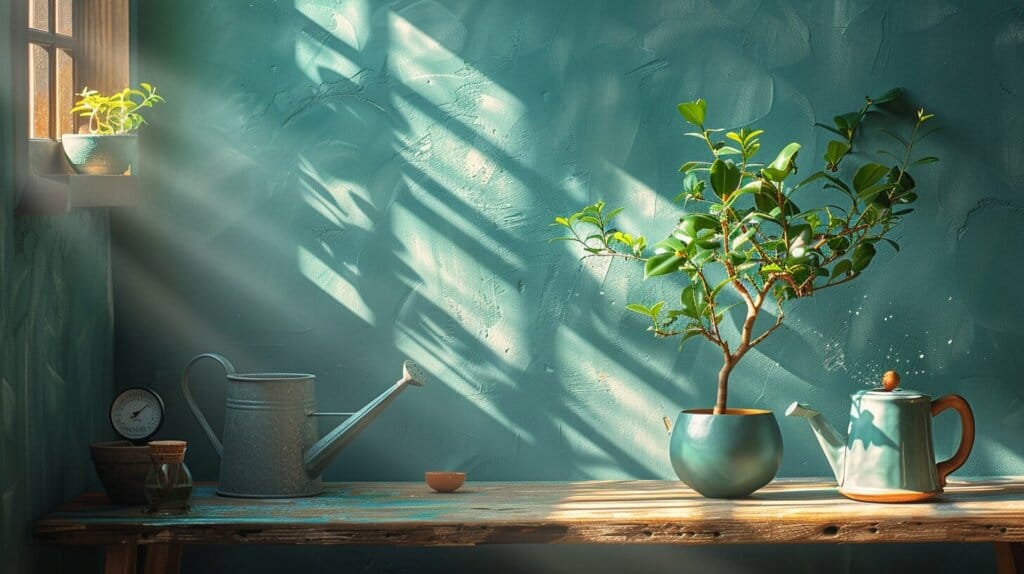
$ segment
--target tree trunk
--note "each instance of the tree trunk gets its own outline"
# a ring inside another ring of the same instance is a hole
[[[719,373],[718,382],[718,386],[716,402],[714,407],[713,414],[717,415],[725,413],[727,408],[727,400],[729,376],[736,363],[732,357],[726,355],[723,366]]]

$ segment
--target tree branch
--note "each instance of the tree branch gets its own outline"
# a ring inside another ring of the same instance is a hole
[[[722,232],[723,255],[722,263],[726,269],[728,276],[732,279],[731,283],[748,307],[748,312],[754,308],[754,302],[749,292],[737,275],[728,257],[729,251],[729,240],[728,223],[724,219],[720,221]]]
[[[607,250],[599,253],[591,253],[580,258],[580,262],[591,257],[610,257],[614,258],[616,257],[628,260],[637,261],[646,261],[646,259],[630,254],[622,253],[606,247]]]
[[[757,345],[769,336],[773,332],[780,327],[783,322],[785,316],[781,306],[779,303],[778,308],[778,314],[775,323],[764,332],[753,340],[748,347],[753,347]]]

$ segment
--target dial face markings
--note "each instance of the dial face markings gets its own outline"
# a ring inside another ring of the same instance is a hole
[[[126,439],[134,441],[140,441],[148,438],[155,434],[162,424],[164,411],[162,400],[155,392],[142,388],[132,388],[121,392],[113,401],[110,408],[110,421],[116,432]]]

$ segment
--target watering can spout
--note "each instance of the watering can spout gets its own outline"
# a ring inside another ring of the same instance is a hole
[[[324,436],[307,451],[304,460],[306,473],[311,477],[319,476],[338,453],[354,439],[385,408],[409,385],[423,386],[425,378],[422,370],[414,362],[406,360],[403,366],[403,377],[379,396]]]
[[[839,483],[843,483],[846,449],[846,438],[836,431],[826,420],[822,414],[806,405],[794,401],[785,412],[786,416],[793,416],[807,419],[814,432],[836,478]]]

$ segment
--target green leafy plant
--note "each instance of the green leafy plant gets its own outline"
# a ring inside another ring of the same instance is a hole
[[[128,88],[109,96],[104,96],[97,91],[84,88],[71,111],[88,119],[89,130],[91,134],[108,135],[125,134],[133,132],[146,122],[140,112],[144,108],[148,108],[157,103],[165,102],[164,98],[157,94],[155,86],[145,83],[140,83],[141,90]]]
[[[797,171],[798,143],[788,143],[768,164],[754,163],[764,130],[745,128],[730,132],[705,127],[706,102],[702,99],[677,105],[680,115],[697,129],[686,134],[706,144],[708,159],[683,163],[683,190],[675,199],[683,205],[676,229],[649,249],[645,237],[617,229],[613,223],[621,208],[608,210],[600,201],[566,217],[557,217],[553,225],[567,229],[570,235],[553,239],[578,243],[588,257],[615,257],[643,263],[645,278],[664,277],[683,282],[678,303],[628,304],[627,308],[650,319],[649,330],[659,337],[679,337],[681,342],[700,335],[718,346],[723,354],[714,413],[726,413],[729,375],[744,356],[781,326],[784,319],[783,304],[854,280],[871,264],[881,243],[899,251],[899,244],[889,237],[918,197],[909,169],[938,161],[935,156],[913,157],[914,145],[927,135],[922,127],[934,116],[918,109],[909,137],[882,130],[896,142],[898,153],[882,150],[871,156],[854,152],[865,122],[878,114],[878,107],[899,99],[899,89],[877,98],[867,98],[860,110],[834,117],[832,125],[816,124],[836,136],[825,146],[824,167],[792,186],[790,179]],[[747,309],[737,335],[728,337],[723,325],[727,312],[735,304]],[[758,326],[758,320],[770,300],[776,309],[772,324]],[[812,200],[821,206],[801,210],[795,200]]]

